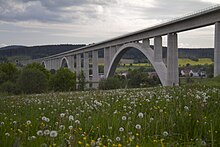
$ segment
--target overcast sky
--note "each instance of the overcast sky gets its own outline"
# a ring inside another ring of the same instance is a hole
[[[220,0],[0,0],[0,46],[11,45],[31,45],[58,44],[69,44],[94,43],[131,32],[149,27],[195,11],[209,7],[220,3]],[[213,47],[213,40],[214,26],[209,27],[188,32],[179,33],[179,47]]]

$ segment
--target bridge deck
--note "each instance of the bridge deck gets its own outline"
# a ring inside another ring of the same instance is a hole
[[[198,13],[193,13],[189,15],[172,20],[155,26],[138,31],[127,34],[120,36],[107,40],[97,43],[89,45],[73,50],[46,57],[42,59],[36,59],[39,60],[44,60],[53,58],[57,58],[61,56],[71,54],[74,52],[78,53],[82,53],[86,51],[93,50],[101,49],[106,47],[118,45],[134,41],[137,41],[142,40],[148,38],[152,38],[157,36],[161,36],[176,32],[181,32],[198,28],[207,26],[212,25],[217,22],[220,21],[220,5],[217,5],[210,8],[203,10],[196,12]]]

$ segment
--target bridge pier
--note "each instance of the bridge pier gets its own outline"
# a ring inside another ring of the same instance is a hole
[[[99,84],[98,85],[99,80],[99,76],[98,63],[98,50],[94,50],[93,52],[92,50],[92,75],[93,73],[92,82],[93,82],[92,87],[96,89],[98,88]]]
[[[90,53],[86,52],[84,54],[84,63],[83,61],[84,65],[83,66],[85,79],[86,83],[85,88],[88,88],[90,86],[88,85],[89,79],[89,54]]]
[[[74,57],[72,56],[68,56],[67,59],[69,63],[69,68],[73,73],[74,69]]]
[[[158,36],[154,38],[154,61],[157,62],[162,62],[162,37],[160,36]]]
[[[146,49],[150,48],[150,41],[147,37],[147,39],[144,39],[143,42],[143,47]]]
[[[178,63],[178,43],[177,34],[175,33],[171,33],[173,34],[168,34],[168,40],[167,57],[167,86],[170,86],[179,85],[179,80]]]
[[[220,22],[217,22],[215,25],[215,38],[214,47],[215,45],[214,50],[214,75],[215,77],[219,75],[220,75]]]
[[[107,78],[107,74],[110,62],[110,48],[104,48],[104,77]]]
[[[76,76],[80,76],[79,75],[81,71],[81,54],[77,54],[76,57]]]

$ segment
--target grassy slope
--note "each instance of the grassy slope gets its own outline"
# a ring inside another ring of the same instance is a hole
[[[183,58],[181,58],[177,61],[179,62],[179,66],[184,66],[189,63],[191,65],[203,65],[208,64],[208,65],[213,63],[211,59],[207,58],[198,59],[200,60],[198,61],[197,62],[189,59]]]
[[[215,116],[220,116],[219,97],[220,94],[218,89],[193,86],[194,87],[182,87],[166,88],[160,87],[148,89],[134,89],[124,90],[102,91],[77,92],[71,93],[54,93],[42,95],[8,97],[2,97],[0,103],[0,146],[11,146],[14,144],[22,146],[45,146],[44,144],[50,145],[63,146],[69,145],[76,146],[89,146],[95,142],[100,146],[106,145],[107,146],[174,146],[209,146],[213,145],[220,146],[220,125],[219,127],[220,118]],[[58,136],[53,138],[48,135],[38,136],[36,131],[49,129],[58,131]],[[74,116],[74,120],[70,122],[69,118],[70,114]],[[49,122],[42,120],[43,116],[49,118]],[[31,120],[31,124],[27,125],[27,120]],[[70,125],[73,129],[68,129]],[[9,132],[10,136],[5,135]],[[123,120],[121,117],[127,117]],[[60,115],[65,113],[65,116]],[[119,130],[122,126],[122,131]]]

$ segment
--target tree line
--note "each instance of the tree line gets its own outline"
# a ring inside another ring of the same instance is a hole
[[[0,92],[8,94],[30,94],[37,93],[54,92],[61,91],[59,92],[70,91],[80,90],[79,91],[85,90],[87,84],[85,78],[83,71],[77,76],[75,72],[71,72],[68,68],[61,68],[57,71],[53,70],[49,71],[42,65],[38,63],[33,63],[26,66],[22,68],[17,68],[14,64],[10,63],[2,63],[0,66]],[[160,83],[158,77],[149,78],[151,77],[141,69],[129,70],[127,76],[114,75],[116,76],[105,79],[102,79],[99,84],[99,89],[108,90],[108,89],[129,88],[147,87],[152,86],[158,85]]]

